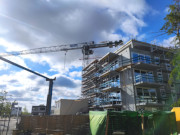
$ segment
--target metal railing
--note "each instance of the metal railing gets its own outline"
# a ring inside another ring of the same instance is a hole
[[[135,83],[143,82],[154,83],[163,83],[163,78],[162,77],[158,77],[151,75],[144,75],[140,74],[142,75],[137,75],[133,78],[135,78]]]
[[[136,103],[140,103],[138,104],[145,103],[158,103],[158,100],[156,96],[152,97],[153,96],[139,96],[141,97],[136,97]]]
[[[120,81],[113,81],[109,80],[111,81],[106,81],[105,83],[101,83],[100,85],[100,89],[109,88],[117,87],[120,88]]]

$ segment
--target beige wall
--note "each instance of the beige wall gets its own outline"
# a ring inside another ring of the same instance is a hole
[[[81,112],[85,113],[83,112],[88,112],[88,101],[87,99],[79,100],[72,100],[66,99],[63,99],[59,100],[60,104],[60,108],[58,109],[57,107],[55,110],[55,115],[73,115],[77,113],[77,112]]]

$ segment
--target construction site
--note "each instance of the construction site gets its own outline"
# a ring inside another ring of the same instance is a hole
[[[172,49],[135,40],[131,40],[124,44],[122,40],[119,41],[96,44],[94,42],[59,46],[26,50],[18,52],[10,52],[2,55],[0,58],[3,61],[18,67],[31,73],[44,78],[49,82],[49,88],[46,105],[40,105],[32,106],[31,114],[23,115],[21,107],[15,107],[16,103],[12,103],[11,108],[10,115],[5,117],[1,116],[1,122],[0,120],[1,129],[0,134],[3,135],[51,135],[117,135],[167,135],[180,133],[180,108],[172,108],[171,103],[177,101],[180,97],[180,85],[175,83],[169,84],[168,81],[173,68],[170,62],[172,59]],[[51,106],[52,99],[53,83],[57,78],[49,78],[39,73],[22,66],[3,57],[11,55],[21,55],[52,52],[74,50],[76,49],[81,49],[83,54],[82,84],[81,93],[81,98],[77,99],[60,99],[55,102],[55,106]],[[119,48],[114,52],[110,52],[98,59],[92,60],[89,64],[87,61],[93,53],[92,49],[104,47],[113,47],[115,46]]]

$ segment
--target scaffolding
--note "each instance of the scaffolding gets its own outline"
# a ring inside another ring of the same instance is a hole
[[[124,57],[113,53],[109,53],[103,57],[99,60],[95,60],[86,67],[83,69],[82,82],[83,86],[82,87],[82,95],[83,95],[87,98],[89,98],[89,103],[90,107],[94,108],[99,107],[111,107],[115,106],[119,109],[122,105],[122,99],[121,94],[125,85],[126,85],[124,78],[120,78],[120,73],[123,73],[123,71],[129,68],[130,69],[142,69],[140,68],[157,70],[158,69],[163,70],[164,68],[164,63],[167,63],[167,61],[163,59],[157,58],[156,57],[152,58],[148,56],[138,55],[133,55],[131,56],[133,57],[128,59]],[[146,86],[160,87],[164,85],[168,81],[164,80],[161,76],[156,76],[150,73],[145,74],[131,75],[134,82],[134,85],[139,86],[143,86],[148,85]],[[156,103],[158,102],[157,97],[150,97],[146,98],[142,97],[135,97],[138,104],[144,102],[149,103]],[[171,71],[171,69],[168,70]]]

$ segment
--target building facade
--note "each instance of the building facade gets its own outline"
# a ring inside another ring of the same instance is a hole
[[[14,116],[20,116],[22,113],[22,107],[12,107],[11,111],[11,115]]]
[[[89,109],[96,110],[106,110],[104,109],[113,110],[128,110],[137,111],[142,109],[151,111],[156,110],[165,110],[168,108],[168,104],[169,100],[176,101],[179,92],[175,90],[174,84],[170,85],[169,86],[168,81],[172,68],[170,62],[172,56],[169,49],[151,44],[134,40],[130,40],[113,53],[109,53],[100,59],[99,60],[95,60],[83,69],[82,78],[82,97],[89,99]]]
[[[86,99],[80,99],[76,100],[70,99],[61,99],[57,101],[55,101],[55,104],[54,115],[72,115],[84,113],[88,113],[88,100]]]
[[[32,110],[31,114],[34,115],[45,115],[46,113],[46,106],[42,105],[38,105],[40,106],[32,106]]]

